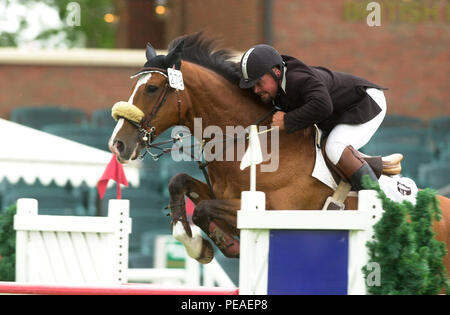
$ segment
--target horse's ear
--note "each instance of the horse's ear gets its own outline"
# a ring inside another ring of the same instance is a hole
[[[149,61],[155,57],[156,57],[157,54],[155,50],[150,43],[147,43],[146,51],[146,55],[147,61]]]
[[[176,68],[176,69],[180,69],[181,63],[181,56],[183,51],[184,43],[184,39],[183,39],[173,48],[165,58],[165,63],[168,68],[173,66],[174,64]]]

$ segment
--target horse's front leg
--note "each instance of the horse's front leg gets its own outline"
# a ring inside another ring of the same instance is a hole
[[[211,198],[207,184],[204,183],[184,173],[181,173],[174,176],[169,183],[170,203],[173,231],[173,236],[179,241],[183,243],[189,256],[195,259],[201,263],[208,263],[214,258],[214,250],[211,244],[207,240],[202,237],[200,230],[196,227],[191,228],[187,218],[185,206],[185,195],[187,196],[197,205],[202,201]]]
[[[237,210],[240,209],[241,204],[240,199],[232,199],[230,200],[202,200],[196,206],[193,218],[194,223],[200,227],[214,242],[226,257],[233,258],[238,258],[239,256],[240,245],[239,238],[239,231],[237,228]]]

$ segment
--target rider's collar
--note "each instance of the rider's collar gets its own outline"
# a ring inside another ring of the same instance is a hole
[[[281,83],[281,87],[286,95],[286,77],[287,67],[285,66],[283,66],[284,70],[283,68],[283,77]]]
[[[277,95],[276,97],[279,97],[284,91],[284,95],[287,95],[286,90],[286,76],[287,68],[285,65],[283,68],[282,75],[282,79],[280,83],[280,80],[278,84]]]

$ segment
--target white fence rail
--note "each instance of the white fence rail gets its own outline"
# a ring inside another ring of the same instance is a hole
[[[18,199],[17,213],[14,219],[14,227],[16,231],[16,282],[31,282],[65,284],[100,283],[118,284],[127,282],[128,250],[128,235],[131,231],[131,220],[129,216],[129,200],[114,200],[109,203],[108,217],[86,217],[38,215],[38,204],[36,199]]]
[[[129,200],[109,200],[108,217],[56,216],[38,215],[38,200],[22,198],[18,200],[17,213],[14,219],[14,227],[16,231],[16,281],[24,283],[39,283],[68,285],[123,284],[129,282],[149,282],[161,284],[179,284],[193,286],[215,286],[230,288],[236,287],[215,259],[203,268],[203,285],[201,281],[201,267],[199,263],[186,255],[185,262],[185,268],[164,268],[164,263],[159,263],[155,268],[138,268],[128,269],[128,238],[132,228],[132,223],[129,214]],[[155,255],[166,255],[159,249]],[[158,261],[164,262],[164,258]]]

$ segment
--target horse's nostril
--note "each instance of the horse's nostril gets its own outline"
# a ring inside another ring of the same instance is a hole
[[[119,140],[116,140],[114,146],[115,144],[115,146],[118,151],[118,152],[122,152],[124,150],[124,146],[125,147],[123,142]]]

